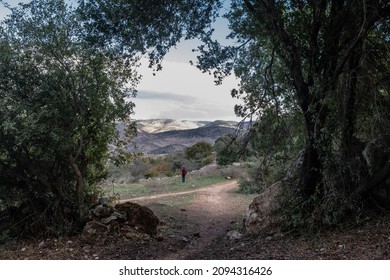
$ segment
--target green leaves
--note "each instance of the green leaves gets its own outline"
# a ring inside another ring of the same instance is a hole
[[[0,198],[2,202],[11,205],[23,202],[26,198],[37,199],[43,197],[50,197],[59,205],[70,204],[73,211],[80,214],[85,202],[86,187],[94,184],[105,176],[105,164],[109,154],[109,144],[119,137],[115,126],[118,121],[129,123],[134,104],[128,99],[135,94],[135,87],[139,78],[135,70],[136,59],[111,56],[94,48],[87,40],[88,31],[80,20],[77,10],[69,8],[62,0],[38,0],[21,6],[13,10],[12,14],[1,23],[0,36],[0,125]],[[10,197],[12,193],[18,195]]]
[[[80,2],[80,7],[87,29],[91,31],[88,35],[88,41],[97,47],[108,51],[113,55],[121,54],[133,57],[142,54],[148,54],[151,67],[155,65],[158,70],[160,61],[170,48],[176,45],[182,38],[187,39],[194,38],[203,34],[205,29],[210,29],[210,24],[216,16],[221,1],[214,0],[210,1],[193,0],[177,1],[166,0],[156,1],[151,0],[143,1],[134,0],[130,1],[124,0],[109,1],[89,0]]]

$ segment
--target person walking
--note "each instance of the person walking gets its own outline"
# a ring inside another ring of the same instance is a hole
[[[181,170],[182,176],[182,182],[185,182],[185,177],[187,173],[187,170],[185,166],[182,166]]]

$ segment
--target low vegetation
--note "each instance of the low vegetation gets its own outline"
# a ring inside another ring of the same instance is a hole
[[[202,175],[188,175],[184,184],[181,180],[181,177],[177,176],[158,178],[152,178],[140,180],[138,183],[117,183],[113,182],[110,184],[106,184],[102,186],[103,193],[115,199],[121,199],[132,198],[157,194],[178,192],[192,190],[199,188],[226,181],[226,176],[216,174],[214,175]],[[221,171],[217,173],[223,173]]]
[[[237,179],[246,174],[246,167],[220,166],[211,164],[215,159],[215,155],[212,151],[212,145],[205,142],[200,142],[188,148],[184,151],[173,154],[155,156],[149,155],[145,155],[134,160],[127,164],[123,164],[119,166],[113,165],[109,166],[109,176],[100,186],[103,193],[115,199],[120,199],[143,196],[154,194],[176,192],[190,190],[210,185],[224,181],[228,178],[233,179]],[[186,182],[181,182],[181,168],[184,164],[189,172],[186,178]]]

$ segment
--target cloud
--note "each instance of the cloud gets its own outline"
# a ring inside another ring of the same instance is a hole
[[[164,118],[182,120],[206,120],[204,121],[211,120],[233,120],[235,119],[232,115],[233,108],[216,108],[211,106],[208,108],[202,104],[203,105],[188,106],[184,106],[164,111],[160,111],[156,118]]]
[[[138,88],[138,96],[133,100],[136,106],[134,118],[139,119],[165,118],[169,119],[188,120],[239,120],[234,113],[234,106],[238,100],[232,98],[230,94],[230,90],[236,87],[238,82],[234,77],[227,78],[221,86],[215,86],[212,76],[203,73],[187,63],[183,63],[168,61],[164,61],[163,66],[163,70],[153,74],[144,62],[140,70],[143,78]]]
[[[218,119],[229,120],[235,120],[236,118],[233,112],[233,106],[220,103],[205,99],[198,98],[191,96],[184,96],[176,94],[169,94],[162,92],[149,92],[148,91],[140,93],[145,94],[143,99],[138,97],[133,100],[136,104],[134,117],[137,119],[166,119],[189,120],[214,120]]]
[[[137,100],[141,99],[142,100],[156,100],[163,101],[161,100],[169,101],[167,100],[182,102],[194,102],[196,99],[196,97],[190,95],[186,95],[168,92],[163,92],[147,90],[139,90],[137,94]]]

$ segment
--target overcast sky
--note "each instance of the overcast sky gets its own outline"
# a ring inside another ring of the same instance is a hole
[[[215,120],[219,119],[228,120],[235,120],[234,109],[234,105],[238,100],[231,98],[230,91],[232,88],[237,87],[237,82],[232,76],[225,80],[222,85],[216,86],[214,83],[213,77],[203,73],[194,66],[191,66],[188,61],[195,58],[191,50],[196,43],[187,42],[172,50],[165,59],[163,63],[163,70],[153,75],[150,69],[143,67],[139,71],[144,76],[138,88],[139,93],[135,100],[136,108],[135,118],[164,118],[198,120]]]
[[[190,60],[196,61],[196,53],[192,53],[192,49],[196,47],[195,41],[184,41],[175,48],[170,51],[163,62],[163,70],[158,72],[154,76],[151,69],[147,67],[148,63],[146,59],[139,71],[143,78],[138,87],[138,96],[133,100],[136,105],[134,119],[167,118],[171,119],[192,120],[239,120],[234,113],[234,106],[238,100],[231,98],[230,91],[232,88],[237,87],[238,82],[232,77],[227,78],[222,85],[215,86],[212,76],[203,73],[194,66],[189,65]],[[226,21],[220,21],[216,27],[220,37],[224,37],[227,33]],[[3,18],[6,11],[4,7],[0,3],[0,18]],[[5,0],[11,5],[15,5],[21,0]]]

